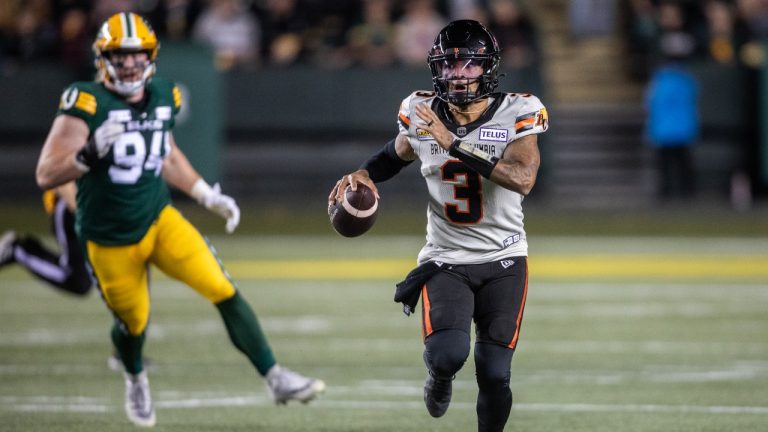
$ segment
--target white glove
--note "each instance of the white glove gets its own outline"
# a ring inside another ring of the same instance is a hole
[[[222,194],[220,186],[217,182],[212,188],[201,177],[193,186],[189,194],[209,210],[221,216],[226,219],[226,232],[231,234],[239,224],[240,218],[240,210],[235,201],[232,197]]]
[[[94,131],[92,144],[88,144],[93,146],[90,150],[91,154],[100,159],[106,156],[112,146],[125,130],[125,125],[122,123],[116,122],[112,120],[107,120],[98,128]]]

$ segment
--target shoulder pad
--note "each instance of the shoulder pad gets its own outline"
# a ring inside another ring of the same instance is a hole
[[[64,90],[60,98],[59,109],[62,112],[70,112],[74,110],[82,112],[91,116],[95,115],[98,107],[97,99],[92,88],[84,83],[74,83]]]
[[[435,92],[431,91],[415,91],[408,96],[402,101],[398,115],[398,123],[402,129],[406,130],[410,127],[411,121],[411,109],[415,104],[420,103],[435,97]]]
[[[539,99],[535,95],[524,93],[507,93],[511,111],[515,116],[515,133],[517,138],[534,133],[540,133],[545,132],[548,128],[548,114],[546,109]]]

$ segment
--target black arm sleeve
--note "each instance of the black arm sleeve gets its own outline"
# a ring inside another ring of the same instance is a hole
[[[404,167],[410,164],[413,161],[407,161],[402,159],[397,155],[395,147],[395,139],[392,139],[380,150],[369,158],[360,168],[367,170],[371,179],[375,182],[382,182],[388,180],[398,173]]]

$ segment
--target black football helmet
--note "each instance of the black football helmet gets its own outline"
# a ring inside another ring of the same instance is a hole
[[[500,49],[496,39],[485,26],[474,20],[458,20],[450,23],[439,32],[428,55],[428,64],[431,70],[434,88],[438,97],[444,101],[457,105],[465,105],[482,98],[486,97],[498,87],[498,70],[500,63]],[[468,65],[473,64],[481,65],[483,69],[482,76],[475,78],[443,78],[443,69],[459,60],[466,60]],[[460,89],[450,90],[449,81],[459,84]],[[471,92],[469,84],[478,81],[478,88]]]

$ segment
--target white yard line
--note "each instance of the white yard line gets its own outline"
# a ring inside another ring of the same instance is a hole
[[[685,413],[731,415],[768,415],[768,407],[756,406],[720,406],[641,404],[569,404],[547,403],[516,403],[513,408],[516,411],[551,412],[607,412],[630,413],[665,413],[678,414]],[[68,401],[64,398],[57,397],[47,401],[38,397],[23,397],[5,396],[0,398],[3,403],[0,409],[21,412],[62,412],[101,413],[119,411],[121,407],[111,405],[105,401],[100,403],[91,399],[73,398]],[[156,408],[160,410],[247,406],[270,406],[274,403],[265,396],[233,396],[231,397],[175,399],[171,400],[160,400],[155,402]],[[320,399],[308,405],[313,408],[358,409],[379,409],[383,410],[402,409],[424,409],[423,402],[416,400],[399,401],[377,400],[346,400]],[[455,402],[450,405],[452,410],[475,410],[474,404],[467,402]]]

